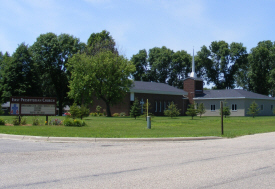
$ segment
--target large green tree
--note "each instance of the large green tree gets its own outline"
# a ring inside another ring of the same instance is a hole
[[[232,42],[230,45],[224,41],[214,41],[208,48],[204,45],[198,53],[199,65],[204,67],[204,72],[205,76],[204,77],[208,83],[214,83],[216,88],[219,89],[230,88],[234,88],[236,83],[235,76],[238,70],[242,65],[247,63],[247,53],[245,48],[242,43],[238,43]]]
[[[70,74],[67,70],[66,64],[69,58],[74,54],[84,49],[85,45],[79,41],[79,39],[74,37],[67,34],[62,34],[58,36],[53,33],[49,33],[45,34],[41,34],[31,48],[34,62],[38,65],[40,77],[42,96],[57,96],[59,110],[62,110],[63,106],[68,102],[67,94],[69,90],[68,85],[68,81]],[[61,115],[63,111],[59,111],[59,115]]]
[[[148,57],[147,52],[144,48],[143,50],[140,50],[138,54],[132,56],[131,60],[135,66],[136,68],[136,70],[132,75],[134,79],[134,80],[139,81],[148,81],[148,73],[147,75],[148,67]]]
[[[5,73],[9,72],[6,70],[8,70],[8,66],[11,64],[12,58],[7,51],[4,55],[1,52],[0,55],[0,93],[1,97],[0,102],[2,102],[2,103],[7,101],[8,100],[10,99],[6,98],[5,99],[6,93],[5,94],[4,90],[7,86],[6,81],[7,79],[5,75],[8,75]]]
[[[11,61],[9,61],[9,63],[5,65],[5,71],[3,74],[3,86],[2,90],[3,94],[2,96],[6,102],[7,101],[8,101],[11,96],[37,96],[41,95],[39,83],[39,76],[38,76],[36,67],[33,62],[32,57],[29,50],[29,47],[23,43],[18,46],[18,47],[14,53],[13,53]]]
[[[102,99],[106,104],[107,117],[111,117],[110,107],[115,104],[119,103],[124,98],[126,94],[129,90],[133,82],[128,77],[135,71],[135,67],[132,63],[122,56],[115,54],[110,51],[103,51],[98,53],[93,56],[90,56],[85,53],[81,54],[76,54],[71,58],[68,63],[69,71],[71,71],[71,79],[69,83],[70,93],[69,91],[69,96],[77,101],[84,100],[87,102],[92,96],[96,96],[98,99]]]
[[[191,71],[191,63],[192,57],[186,51],[182,50],[183,51],[178,51],[172,54],[172,61],[170,66],[170,70],[168,82],[169,85],[177,87],[181,89],[183,88],[183,80],[188,77],[188,75]]]
[[[102,51],[110,51],[113,53],[118,54],[118,50],[117,50],[115,41],[110,34],[110,32],[103,30],[102,32],[98,33],[92,33],[89,38],[87,42],[87,46],[86,53],[90,55],[94,55]]]
[[[250,88],[251,91],[265,95],[274,94],[275,84],[274,86],[275,78],[275,47],[275,43],[269,40],[267,41],[263,41],[258,43],[257,47],[251,49],[251,51],[248,57],[249,65],[247,77],[249,78]]]
[[[136,81],[152,81],[156,82],[167,83],[172,86],[179,87],[177,88],[182,88],[183,84],[183,80],[188,76],[188,74],[191,70],[191,61],[192,57],[185,51],[180,51],[174,52],[170,49],[169,49],[164,46],[160,48],[156,47],[149,50],[149,54],[147,54],[146,50],[140,50],[139,53],[132,56],[132,61],[136,67],[136,72],[132,75]]]

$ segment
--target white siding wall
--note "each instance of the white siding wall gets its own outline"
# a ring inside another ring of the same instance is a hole
[[[227,107],[228,105],[231,112],[231,115],[229,116],[250,116],[246,114],[250,105],[254,100],[246,99],[227,99],[226,101],[227,103]],[[199,103],[204,103],[205,109],[206,107],[206,113],[202,116],[220,116],[220,103],[221,99],[217,99],[219,100],[195,100],[195,103],[201,104]],[[255,101],[258,105],[259,109],[263,104],[264,108],[263,110],[260,110],[259,116],[270,116],[274,115],[271,109],[271,106],[272,104],[275,109],[275,101],[271,100],[255,100]],[[237,111],[232,111],[232,104],[237,104]],[[211,111],[211,105],[215,105],[215,111]]]
[[[246,116],[250,116],[247,114],[248,110],[248,109],[253,101],[255,101],[257,104],[259,109],[260,107],[261,109],[261,105],[263,105],[263,110],[260,109],[259,114],[257,115],[262,116],[272,116],[274,115],[272,109],[271,111],[271,106],[272,104],[274,109],[275,107],[275,101],[271,100],[252,100],[249,99],[245,100],[245,105],[246,109],[245,114]]]

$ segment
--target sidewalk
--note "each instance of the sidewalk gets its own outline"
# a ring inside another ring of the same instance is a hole
[[[94,138],[74,137],[52,137],[34,136],[18,135],[0,134],[0,139],[24,140],[30,141],[34,141],[39,142],[37,141],[54,142],[140,142],[159,141],[186,141],[203,140],[207,140],[224,139],[221,137],[216,137],[212,136],[206,137],[182,137],[162,138]]]

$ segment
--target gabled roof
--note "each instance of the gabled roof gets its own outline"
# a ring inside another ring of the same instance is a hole
[[[267,96],[252,92],[243,90],[241,89],[225,89],[223,90],[204,90],[204,93],[200,95],[195,97],[194,100],[211,99],[258,99],[271,100],[275,100],[275,98]]]
[[[176,95],[188,95],[188,93],[182,89],[179,89],[177,88],[164,83],[149,82],[139,81],[134,81],[133,87],[130,90],[130,92],[141,93],[159,94]]]

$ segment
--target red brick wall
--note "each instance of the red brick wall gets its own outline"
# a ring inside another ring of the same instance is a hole
[[[137,97],[140,102],[142,98],[145,104],[147,100],[147,98],[151,105],[151,109],[149,109],[149,112],[157,116],[162,116],[164,115],[163,110],[164,112],[164,102],[166,102],[166,106],[168,106],[168,102],[172,102],[173,101],[176,105],[177,103],[177,108],[181,110],[181,115],[185,115],[187,108],[188,99],[183,99],[183,96],[179,95],[167,95],[153,94],[139,93],[135,93],[135,97],[136,99]],[[111,114],[125,112],[126,115],[130,115],[130,108],[133,102],[130,102],[130,93],[127,93],[127,94],[122,102],[118,104],[111,107]],[[106,105],[104,101],[95,99],[94,97],[93,102],[93,103],[94,104],[90,105],[90,112],[96,112],[96,106],[99,105],[102,107],[101,112],[106,111]],[[155,108],[156,107],[155,102],[157,102],[158,103],[157,108],[157,113]],[[161,103],[161,111],[160,108],[160,101]]]
[[[195,95],[195,80],[190,78],[189,78],[185,80],[184,79],[184,84],[183,88],[187,93],[188,91],[188,97],[190,105],[192,102],[193,104],[193,99]]]
[[[184,79],[184,84],[183,88],[187,93],[188,91],[188,96],[189,102],[190,104],[194,102],[193,99],[197,94],[202,94],[203,92],[203,81],[193,80],[195,79],[189,78],[185,80]]]

